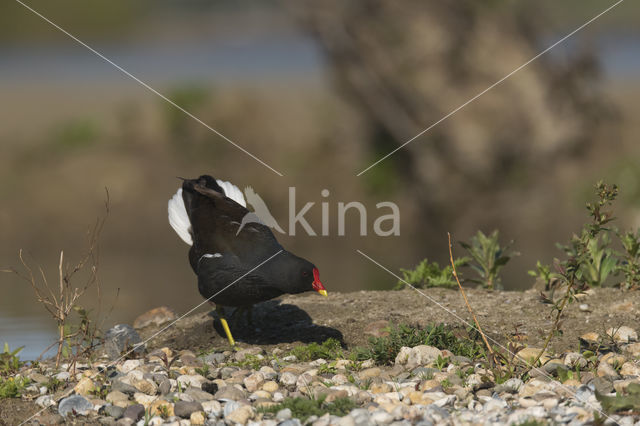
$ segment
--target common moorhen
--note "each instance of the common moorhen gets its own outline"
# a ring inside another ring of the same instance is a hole
[[[198,278],[198,290],[204,298],[215,303],[224,330],[231,345],[235,344],[224,315],[223,306],[248,308],[257,303],[268,300],[286,293],[294,294],[314,290],[327,297],[327,293],[319,278],[319,271],[312,263],[283,249],[267,226],[257,221],[242,222],[249,212],[242,192],[233,184],[205,175],[196,179],[184,179],[182,186],[168,202],[169,223],[183,241],[190,245],[189,261]]]

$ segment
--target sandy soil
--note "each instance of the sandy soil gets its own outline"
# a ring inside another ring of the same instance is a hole
[[[288,348],[300,342],[323,341],[330,337],[341,339],[347,349],[366,344],[371,334],[387,322],[423,325],[433,322],[464,326],[471,318],[458,291],[439,289],[421,290],[422,295],[410,288],[400,291],[365,291],[349,293],[331,293],[327,299],[315,294],[294,295],[257,305],[253,313],[253,327],[248,325],[243,314],[229,322],[233,333],[242,346],[253,345]],[[541,346],[552,324],[552,310],[550,305],[542,303],[537,291],[517,292],[491,292],[480,289],[469,289],[467,295],[484,331],[498,342],[505,344],[516,338],[531,346]],[[626,325],[640,330],[640,292],[625,292],[615,289],[596,289],[569,306],[564,315],[563,334],[551,340],[551,348],[558,352],[578,348],[580,334],[595,332],[603,336],[607,328]],[[215,313],[209,312],[186,318],[149,343],[151,347],[168,346],[178,349],[204,349],[228,347]],[[143,337],[152,335],[154,328],[142,331]]]

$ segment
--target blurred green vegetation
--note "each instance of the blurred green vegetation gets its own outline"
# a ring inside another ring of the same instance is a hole
[[[96,122],[90,119],[81,118],[65,121],[57,126],[52,133],[52,139],[51,143],[54,151],[61,154],[69,153],[81,149],[86,148],[96,143],[100,135],[99,127]]]
[[[282,8],[281,4],[275,0],[262,1],[252,0],[239,3],[228,0],[210,2],[203,0],[192,0],[188,2],[179,2],[171,0],[141,0],[134,2],[123,0],[115,0],[108,2],[89,2],[77,0],[59,0],[55,2],[44,0],[32,0],[25,3],[57,24],[75,34],[93,38],[114,40],[126,38],[138,32],[143,21],[158,19],[172,19],[200,15],[204,12],[216,12],[223,13],[241,10],[277,10]],[[3,2],[0,6],[0,39],[4,43],[29,42],[54,42],[66,38],[16,2]],[[550,31],[583,23],[587,15],[591,16],[593,11],[599,11],[614,3],[597,0],[569,0],[562,2],[543,0],[535,3],[535,7],[549,10],[553,20],[548,26]],[[626,2],[619,6],[620,11],[608,15],[606,19],[599,21],[597,31],[615,31],[637,30],[637,17],[640,12],[640,3]],[[484,2],[483,7],[497,8],[507,1],[495,0],[490,2]]]

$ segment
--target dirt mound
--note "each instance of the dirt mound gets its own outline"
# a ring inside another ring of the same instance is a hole
[[[369,338],[389,323],[404,323],[424,326],[429,323],[443,323],[463,327],[472,320],[458,291],[439,289],[412,290],[407,289],[400,291],[365,291],[349,293],[331,293],[327,299],[314,294],[294,295],[256,305],[253,311],[253,325],[249,325],[245,318],[239,315],[230,322],[233,336],[242,344],[287,348],[301,342],[320,342],[332,337],[340,339],[347,348],[366,344]],[[552,325],[552,306],[541,302],[537,291],[515,292],[492,292],[480,289],[469,289],[468,298],[484,331],[502,345],[513,339],[531,346],[541,346]],[[603,336],[608,328],[626,325],[636,329],[640,328],[640,292],[626,292],[615,289],[594,289],[569,306],[565,311],[561,335],[553,338],[551,348],[558,352],[579,347],[579,335],[589,332],[595,332]],[[224,348],[227,344],[214,312],[205,312],[185,318],[150,342],[151,347],[169,346],[173,349],[196,349]],[[142,331],[143,338],[152,335],[157,329],[151,328]]]

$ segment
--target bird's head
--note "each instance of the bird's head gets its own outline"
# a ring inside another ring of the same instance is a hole
[[[302,264],[298,270],[296,280],[299,284],[302,291],[308,291],[313,290],[324,296],[327,296],[327,292],[325,288],[321,282],[319,276],[319,270],[314,265],[304,260]]]

